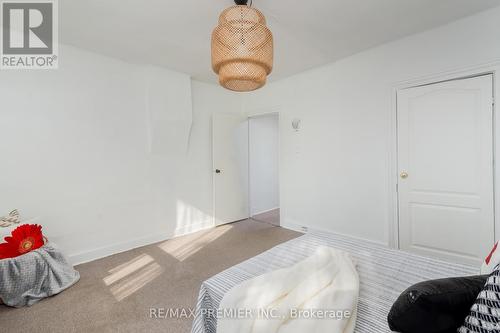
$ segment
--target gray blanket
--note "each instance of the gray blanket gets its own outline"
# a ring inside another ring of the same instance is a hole
[[[17,307],[30,306],[44,298],[57,294],[76,283],[80,277],[79,273],[75,271],[55,245],[51,243],[47,243],[43,247],[16,258],[0,260],[0,298],[6,305]]]

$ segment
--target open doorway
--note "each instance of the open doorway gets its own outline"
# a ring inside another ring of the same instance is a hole
[[[279,188],[279,113],[270,113],[261,115],[249,117],[248,121],[249,137],[249,209],[251,218],[256,221],[263,222],[278,226],[280,225]]]

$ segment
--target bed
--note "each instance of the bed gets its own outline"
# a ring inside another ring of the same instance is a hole
[[[401,292],[413,284],[425,280],[456,276],[478,275],[478,268],[431,259],[397,250],[391,249],[379,244],[339,235],[326,233],[311,232],[300,237],[279,245],[261,254],[228,269],[203,282],[201,286],[196,307],[196,314],[193,322],[192,333],[216,333],[217,319],[211,313],[217,309],[225,293],[233,287],[246,280],[274,270],[290,266],[312,254],[317,246],[324,245],[350,252],[358,264],[357,268],[360,278],[360,294],[358,304],[358,315],[355,333],[390,333],[386,319],[390,308]]]

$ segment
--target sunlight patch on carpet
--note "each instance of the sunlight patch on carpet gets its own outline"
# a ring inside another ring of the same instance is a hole
[[[208,231],[206,231],[201,234],[189,235],[169,240],[158,245],[158,247],[181,262],[187,259],[201,250],[211,243],[213,242],[226,233],[233,227],[229,225],[224,225]]]
[[[163,272],[163,268],[155,262],[153,262],[134,273],[124,278],[110,287],[111,292],[117,301],[121,301],[126,298],[138,291],[158,277]]]
[[[109,271],[111,274],[103,279],[104,283],[108,286],[118,281],[154,261],[152,257],[146,254],[143,254],[129,261],[114,268]]]

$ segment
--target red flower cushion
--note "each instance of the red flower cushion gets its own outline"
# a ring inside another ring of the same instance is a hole
[[[5,237],[5,243],[0,244],[0,259],[13,258],[39,248],[44,245],[43,235],[41,231],[42,227],[39,225],[34,224],[32,225],[25,224],[18,227],[12,231],[11,236]]]

